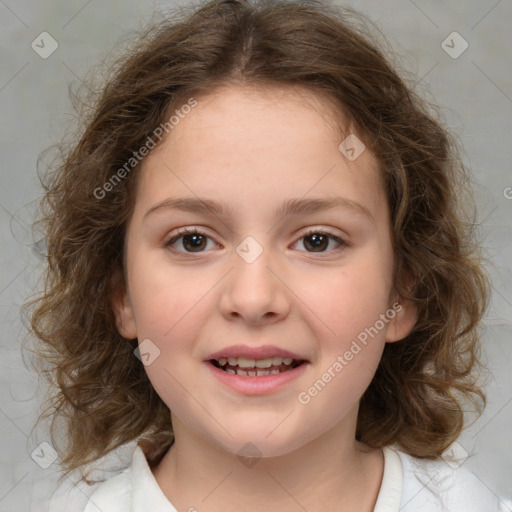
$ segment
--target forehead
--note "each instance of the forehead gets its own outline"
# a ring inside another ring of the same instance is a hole
[[[375,216],[379,215],[379,202],[383,199],[378,163],[370,152],[365,150],[355,161],[350,161],[338,150],[343,138],[351,133],[348,127],[343,133],[343,120],[331,101],[306,90],[292,87],[272,87],[261,89],[231,86],[220,88],[211,94],[197,98],[197,105],[187,115],[183,116],[167,137],[144,161],[138,179],[137,200],[147,206],[171,196],[181,195],[207,197],[229,202],[237,206],[263,206],[262,201],[273,208],[285,197],[321,196],[330,197],[341,195],[364,203]]]
[[[206,137],[211,144],[224,149],[231,142],[240,144],[236,147],[238,154],[244,149],[271,148],[274,153],[281,142],[285,148],[307,138],[312,144],[302,145],[302,149],[318,143],[318,139],[341,141],[343,136],[341,132],[347,130],[342,114],[335,111],[335,102],[325,95],[320,96],[302,87],[272,85],[259,88],[252,86],[229,85],[217,88],[209,94],[198,98],[198,106],[178,124],[169,136],[169,142],[176,144],[182,143],[193,144],[199,140],[204,144]]]

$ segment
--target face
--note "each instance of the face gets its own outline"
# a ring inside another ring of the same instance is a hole
[[[415,313],[404,301],[397,307],[392,284],[393,255],[389,211],[379,177],[378,163],[367,148],[354,161],[351,150],[339,151],[341,139],[329,116],[333,110],[312,94],[288,89],[249,90],[230,86],[198,100],[197,106],[175,126],[166,140],[146,158],[139,173],[134,211],[127,228],[125,247],[127,286],[112,300],[119,332],[126,338],[138,338],[150,381],[171,412],[185,427],[235,454],[247,443],[253,443],[263,456],[282,455],[300,447],[346,421],[372,379],[386,343],[404,338],[414,325]]]

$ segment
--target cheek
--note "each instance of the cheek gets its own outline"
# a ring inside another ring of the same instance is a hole
[[[139,274],[145,278],[137,280],[134,272],[133,286],[131,290],[139,343],[148,338],[157,348],[158,355],[150,365],[146,365],[145,369],[154,388],[170,409],[184,418],[188,417],[190,409],[194,410],[194,404],[190,397],[198,395],[197,382],[189,377],[197,371],[197,360],[200,356],[196,349],[196,342],[200,337],[202,322],[197,320],[207,317],[209,310],[212,306],[209,293],[215,282],[196,275],[186,270],[171,271],[168,266],[149,265]]]
[[[326,424],[335,422],[356,404],[372,380],[381,358],[385,343],[385,336],[389,320],[385,315],[388,310],[388,299],[391,283],[391,258],[386,259],[387,252],[374,250],[362,255],[339,272],[333,273],[316,288],[316,294],[308,299],[316,306],[322,329],[326,334],[322,341],[322,347],[317,372],[299,396],[298,401],[312,417],[323,417]],[[382,314],[387,321],[381,321]]]
[[[300,406],[304,407],[309,417],[322,417],[325,425],[333,424],[346,414],[359,400],[371,382],[380,361],[385,344],[385,336],[389,318],[385,317],[388,305],[387,301],[389,286],[386,275],[372,267],[354,265],[350,270],[342,271],[325,282],[322,288],[325,293],[318,293],[316,297],[310,297],[311,303],[316,305],[320,321],[316,318],[316,324],[325,334],[319,341],[320,350],[315,373],[297,398]],[[381,321],[382,314],[387,321]]]
[[[330,273],[325,279],[316,280],[316,286],[311,286],[307,302],[313,305],[315,313],[325,326],[323,329],[327,335],[328,342],[332,349],[342,349],[360,334],[373,326],[386,311],[389,306],[388,299],[390,288],[390,270],[383,260],[370,262],[361,257],[358,261],[337,272]],[[378,324],[381,337],[385,337],[386,325]]]
[[[197,316],[198,307],[211,289],[214,283],[205,278],[204,273],[200,275],[190,267],[172,267],[165,259],[165,255],[158,253],[154,254],[141,252],[134,254],[131,263],[130,290],[139,336],[152,337],[163,341],[176,338],[176,334],[188,324],[194,316]]]
[[[317,429],[326,430],[336,424],[355,408],[373,379],[374,371],[380,359],[380,352],[376,344],[372,350],[355,356],[351,361],[343,363],[335,359],[323,368],[318,375],[309,382],[307,387],[301,390],[297,396],[297,407],[303,416],[307,418],[318,418]]]

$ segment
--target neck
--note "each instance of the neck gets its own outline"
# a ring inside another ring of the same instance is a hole
[[[154,476],[165,495],[177,510],[207,510],[211,512],[239,512],[250,505],[251,512],[280,510],[280,512],[297,511],[301,508],[312,512],[323,509],[346,511],[371,512],[374,508],[383,474],[383,454],[381,449],[372,449],[355,440],[355,423],[353,415],[307,444],[287,454],[275,457],[243,459],[191,431],[174,417],[175,442],[157,467],[153,469]],[[347,429],[349,422],[353,428]]]

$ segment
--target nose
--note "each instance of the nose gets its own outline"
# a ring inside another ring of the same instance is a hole
[[[241,249],[233,255],[233,267],[226,277],[220,302],[221,312],[229,321],[239,320],[251,325],[274,323],[283,319],[288,315],[290,308],[290,298],[291,292],[286,283],[285,273],[281,270],[276,259],[271,256],[270,251],[262,248],[262,252],[256,258],[254,253],[248,257]],[[254,251],[254,246],[249,249]]]

